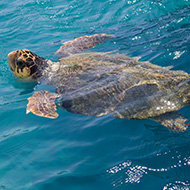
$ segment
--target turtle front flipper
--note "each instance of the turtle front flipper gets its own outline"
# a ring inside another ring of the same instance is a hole
[[[43,91],[34,92],[34,94],[30,97],[28,99],[29,103],[28,101],[26,113],[32,112],[33,114],[44,117],[51,118],[53,119],[58,117],[58,114],[54,111],[56,111],[56,105],[54,101],[55,101],[55,99],[59,97],[59,95],[55,93],[50,93],[52,92],[41,90]]]
[[[58,51],[55,53],[59,58],[68,56],[72,54],[75,54],[80,53],[87,49],[93,48],[94,47],[98,44],[102,43],[107,39],[113,38],[114,36],[115,35],[98,34],[94,34],[96,35],[88,36],[79,37],[75,39],[64,43],[64,45],[60,47]]]
[[[184,123],[187,121],[187,117],[186,119],[182,114],[174,112],[169,112],[152,118],[151,119],[162,124],[163,125],[167,127],[167,128],[176,132],[181,132],[186,131],[186,130],[190,124],[190,123]]]

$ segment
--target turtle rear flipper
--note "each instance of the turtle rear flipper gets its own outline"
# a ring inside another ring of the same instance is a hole
[[[181,132],[186,131],[186,130],[190,124],[190,123],[185,123],[187,120],[182,114],[174,112],[169,112],[152,118],[151,119],[162,124],[163,125],[167,127],[167,128],[176,132]]]
[[[55,98],[58,98],[59,96],[59,95],[55,93],[51,93],[48,91],[47,91],[41,90],[43,91],[34,92],[34,94],[30,97],[28,99],[29,103],[28,101],[26,113],[32,112],[33,114],[44,117],[51,118],[53,119],[58,117],[58,114],[55,112],[56,110]]]
[[[60,58],[68,56],[72,54],[75,54],[80,53],[87,49],[93,48],[94,47],[98,44],[102,43],[107,39],[113,38],[114,36],[115,35],[98,34],[94,34],[96,35],[88,36],[79,37],[75,39],[64,43],[64,45],[59,48],[55,54]]]

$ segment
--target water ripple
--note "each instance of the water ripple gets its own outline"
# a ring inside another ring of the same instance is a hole
[[[31,189],[83,189],[137,189],[189,189],[189,173],[190,161],[189,148],[189,129],[183,134],[170,132],[164,127],[149,120],[121,120],[107,116],[97,118],[68,113],[64,110],[58,109],[60,117],[56,120],[49,120],[45,118],[37,117],[32,114],[26,115],[27,98],[35,91],[46,89],[53,90],[48,86],[38,85],[34,83],[26,83],[15,78],[9,71],[7,60],[7,54],[13,50],[26,48],[30,49],[36,53],[49,59],[56,59],[54,53],[62,43],[80,36],[98,33],[108,33],[116,36],[112,41],[98,46],[90,51],[109,51],[114,50],[132,56],[141,56],[143,60],[149,61],[162,66],[174,66],[174,69],[179,69],[190,72],[189,62],[190,58],[190,0],[158,0],[154,1],[150,0],[85,0],[81,1],[75,0],[66,1],[58,0],[29,0],[23,1],[15,0],[0,1],[0,114],[0,174],[1,178],[0,189],[16,189],[20,190]],[[190,118],[189,106],[181,110],[185,117]]]

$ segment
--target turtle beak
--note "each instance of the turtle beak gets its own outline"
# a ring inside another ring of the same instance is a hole
[[[16,67],[15,62],[15,61],[17,57],[17,51],[14,51],[8,54],[8,63],[10,68],[12,72],[14,72]]]

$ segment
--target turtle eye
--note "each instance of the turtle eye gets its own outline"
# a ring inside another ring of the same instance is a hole
[[[17,66],[22,67],[26,66],[25,65],[25,62],[21,60],[16,60],[16,62]]]

